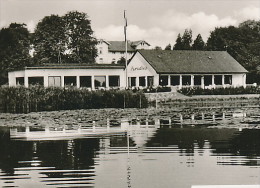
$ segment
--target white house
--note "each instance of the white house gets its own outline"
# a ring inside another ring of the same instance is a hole
[[[168,86],[178,89],[185,87],[200,87],[204,88],[227,87],[231,86],[236,87],[242,86],[246,87],[246,76],[247,70],[243,67],[231,56],[225,51],[182,51],[160,50],[138,50],[133,56],[127,67],[128,85],[130,87]]]
[[[121,58],[121,57],[125,57],[125,52],[126,50],[125,45],[125,41],[107,41],[100,39],[102,40],[99,40],[97,45],[98,55],[96,58],[96,63],[103,64],[116,64],[118,60],[122,59]],[[137,49],[149,49],[150,45],[145,41],[142,40],[138,41],[133,41],[135,42],[128,41],[127,50],[127,59],[130,59],[134,53]]]
[[[9,82],[9,86],[23,85],[26,87],[37,84],[42,85],[45,87],[53,87],[51,86],[60,87],[65,87],[74,86],[78,88],[83,87],[91,89],[104,88],[120,88],[125,87],[126,83],[125,78],[125,66],[117,65],[103,65],[99,64],[85,65],[60,65],[50,65],[30,67],[26,67],[22,70],[9,72],[8,74]]]

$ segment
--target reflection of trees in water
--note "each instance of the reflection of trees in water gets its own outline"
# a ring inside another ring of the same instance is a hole
[[[204,146],[205,140],[226,140],[230,138],[236,130],[228,129],[216,129],[194,128],[176,128],[178,129],[172,128],[174,129],[168,128],[161,128],[157,133],[149,142],[148,140],[147,146],[151,147],[156,146],[166,147],[170,145],[177,145],[181,149],[185,149],[188,151],[193,152],[194,148],[194,142],[195,144],[196,142],[201,150]]]
[[[94,165],[94,161],[95,153],[99,148],[99,139],[86,139],[70,141],[42,141],[36,142],[18,141],[10,140],[10,133],[6,130],[0,129],[0,168],[4,173],[9,174],[14,174],[14,168],[27,166],[31,163],[19,163],[19,161],[29,161],[33,160],[33,157],[38,157],[42,162],[41,166],[51,167],[55,167],[57,169],[88,169]]]
[[[236,133],[238,134],[234,134],[232,138],[226,141],[222,142],[216,141],[211,143],[213,149],[214,148],[215,149],[214,153],[231,153],[235,155],[249,156],[260,155],[260,130],[256,129],[244,129],[243,131],[239,132]]]
[[[127,147],[127,136],[112,136],[114,137],[110,137],[110,146],[113,147]],[[136,145],[132,139],[130,138],[129,142],[129,146],[132,147]]]
[[[147,146],[152,147],[156,146],[157,147],[166,147],[170,145],[177,145],[179,149],[184,149],[186,153],[194,153],[195,142],[201,150],[204,148],[205,140],[208,140],[214,153],[230,153],[234,155],[249,156],[260,155],[260,130],[256,129],[251,130],[249,129],[245,129],[241,132],[239,132],[235,129],[216,129],[194,128],[180,128],[176,129],[164,128],[159,130],[155,136],[149,142],[148,140]]]
[[[42,162],[43,167],[44,166],[48,166],[55,167],[58,169],[89,169],[89,167],[94,165],[94,161],[95,153],[99,148],[99,139],[95,138],[97,139],[83,139],[67,141],[60,141],[40,142],[38,143],[37,152],[39,158]]]
[[[4,173],[9,174],[14,174],[14,169],[22,165],[17,162],[22,161],[27,161],[32,159],[33,151],[32,152],[33,143],[31,142],[18,141],[10,140],[10,134],[9,129],[4,130],[1,127],[0,132],[0,168]]]

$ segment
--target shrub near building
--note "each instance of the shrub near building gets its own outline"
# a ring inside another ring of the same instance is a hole
[[[104,90],[90,91],[86,89],[78,89],[73,87],[69,88],[60,88],[50,87],[46,88],[38,86],[28,88],[22,87],[0,87],[0,97],[2,100],[3,112],[20,113],[24,113],[42,111],[65,110],[81,109],[110,108],[143,108],[147,107],[148,103],[146,98],[142,92],[133,93],[132,91],[112,90]]]

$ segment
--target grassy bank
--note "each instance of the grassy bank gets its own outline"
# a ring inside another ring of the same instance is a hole
[[[104,91],[106,90],[89,91],[85,89],[69,88],[46,88],[38,86],[28,88],[22,87],[4,87],[0,88],[0,96],[2,107],[2,112],[17,113],[24,113],[44,111],[66,110],[85,109],[112,108],[143,108],[147,107],[147,100],[142,92],[138,92],[134,93],[131,91],[116,90],[112,90]]]

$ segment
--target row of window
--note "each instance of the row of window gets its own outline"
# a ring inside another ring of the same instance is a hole
[[[194,85],[202,85],[202,77],[204,77],[204,85],[207,86],[212,85],[213,83],[213,75],[203,75],[205,76],[199,75],[195,75],[194,78]],[[170,85],[175,86],[181,85],[180,84],[180,76],[170,76]],[[191,75],[183,75],[182,78],[182,85],[187,86],[191,85]],[[159,85],[163,86],[167,86],[168,84],[168,76],[160,76],[159,79]],[[214,75],[214,84],[217,85],[222,85],[222,75]],[[224,75],[224,84],[227,84],[232,85],[232,75]]]
[[[61,87],[61,76],[49,76],[48,79],[48,86],[51,87]],[[87,87],[91,88],[92,86],[92,77],[90,76],[80,76],[79,78],[80,84],[79,82],[80,87]],[[106,76],[94,76],[94,86],[95,88],[102,87],[106,87],[106,81],[107,83]],[[108,76],[108,86],[111,87],[119,87],[120,85],[120,76]],[[77,86],[77,80],[76,76],[64,76],[64,85],[67,86]],[[44,85],[44,77],[28,77],[28,84],[31,85]],[[17,77],[16,80],[16,85],[24,85],[24,77]]]
[[[134,87],[137,86],[137,81],[139,84],[139,86],[149,87],[154,85],[154,77],[152,76],[148,76],[146,81],[146,77],[139,77],[138,81],[137,78],[138,77],[129,77],[129,81],[128,79],[129,85],[130,87]],[[170,85],[172,86],[179,86],[180,84],[180,76],[170,76]],[[183,75],[182,78],[182,85],[187,86],[191,85],[191,75]],[[211,75],[204,75],[204,85],[207,86],[214,84],[213,83],[213,79],[212,81],[213,76]],[[168,82],[169,81],[168,76],[160,76],[159,79],[159,85],[164,86],[165,86],[169,85]],[[222,75],[214,75],[214,83],[216,85],[222,85]],[[194,78],[194,85],[202,85],[202,76],[200,75],[195,75]],[[232,75],[224,75],[224,84],[227,84],[232,85]]]
[[[144,77],[139,77],[139,86],[148,87],[149,87],[154,85],[154,77],[152,76],[147,76],[147,80],[146,77],[142,76]],[[128,80],[129,86],[132,87],[136,87],[137,85],[137,78],[135,77],[129,77]]]

